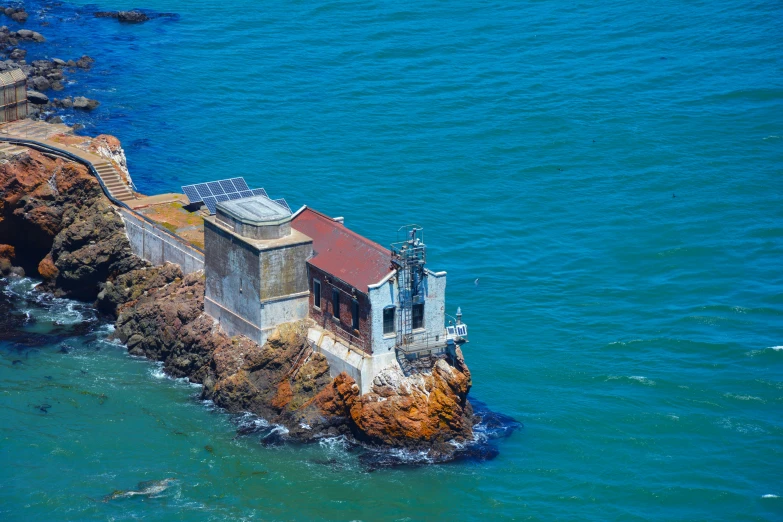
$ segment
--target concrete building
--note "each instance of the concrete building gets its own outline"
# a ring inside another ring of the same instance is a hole
[[[205,219],[205,268],[206,282],[205,311],[217,320],[230,335],[242,334],[262,344],[278,324],[309,318],[308,338],[313,348],[327,357],[334,377],[344,370],[355,379],[364,393],[369,390],[376,375],[385,368],[397,366],[405,370],[408,362],[422,355],[444,354],[454,342],[455,335],[449,336],[445,325],[445,298],[446,272],[431,272],[425,265],[426,248],[420,237],[421,229],[414,226],[404,230],[405,239],[389,250],[347,228],[341,219],[334,219],[304,206],[294,214],[263,195],[216,204],[216,215]]]
[[[292,216],[289,210],[262,196],[219,203],[216,215],[205,218],[204,242],[206,287],[205,292],[205,312],[216,319],[230,335],[244,335],[260,344],[265,343],[268,336],[279,324],[304,319],[308,314],[309,291],[307,285],[307,260],[312,254],[312,239],[291,227]]]

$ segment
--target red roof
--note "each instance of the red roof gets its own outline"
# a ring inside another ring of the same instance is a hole
[[[314,257],[308,261],[319,269],[336,277],[366,294],[369,290],[368,286],[379,282],[390,273],[391,255],[390,251],[349,229],[342,224],[323,214],[306,207],[292,221],[292,227],[313,239]]]

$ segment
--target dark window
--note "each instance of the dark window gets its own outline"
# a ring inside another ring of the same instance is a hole
[[[383,310],[383,334],[391,334],[395,332],[395,307],[388,307]]]
[[[422,303],[420,304],[414,304],[412,308],[412,328],[415,329],[424,328],[424,304]]]
[[[334,317],[339,319],[340,313],[340,307],[339,290],[335,288],[332,292],[332,309],[333,307],[332,313]]]
[[[352,330],[359,330],[359,304],[357,300],[352,300]]]
[[[317,280],[313,280],[313,293],[314,299],[313,303],[314,307],[320,309],[321,305],[321,283]]]

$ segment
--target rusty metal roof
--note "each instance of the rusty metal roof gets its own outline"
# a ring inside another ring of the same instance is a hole
[[[26,81],[27,77],[26,76],[21,69],[15,69],[0,73],[0,86],[8,86],[17,84]]]
[[[312,265],[338,278],[362,292],[367,293],[369,285],[377,283],[390,273],[391,254],[389,250],[349,229],[342,224],[323,214],[306,207],[294,217],[291,224],[293,228],[313,239],[314,257],[309,260]]]

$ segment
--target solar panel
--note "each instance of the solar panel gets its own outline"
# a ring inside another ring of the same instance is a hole
[[[252,193],[249,191],[244,191],[242,192],[235,192],[231,194],[229,194],[229,199],[232,200],[241,199],[249,196],[242,195],[246,192],[247,194],[252,196]]]
[[[288,210],[290,213],[291,211],[291,209],[284,198],[282,198],[278,199],[272,200],[276,203],[282,206]]]
[[[224,193],[229,193],[236,192],[237,190],[234,186],[231,180],[221,180],[219,182]]]
[[[236,190],[242,192],[240,191],[245,191],[249,190],[249,188],[247,184],[243,178],[239,177],[237,178],[233,178],[230,180],[234,185]]]
[[[250,189],[243,177],[234,178],[221,180],[184,186],[181,188],[191,203],[203,202],[207,207],[211,214],[216,214],[216,203],[257,196],[262,196],[271,200],[264,188]],[[290,212],[291,208],[284,198],[272,200]]]
[[[216,213],[216,204],[217,202],[215,197],[209,196],[211,197],[208,197],[204,198],[204,203],[207,207],[211,215]]]
[[[206,183],[213,195],[217,196],[219,194],[224,193],[224,191],[221,186],[219,182],[215,181],[214,182],[210,182]]]
[[[195,187],[201,197],[201,201],[204,201],[204,198],[212,196],[212,194],[207,185],[202,183],[203,184],[199,184],[195,185]]]
[[[182,189],[184,193],[187,197],[190,203],[194,203],[201,202],[202,199],[198,192],[192,184],[187,186],[183,186]]]

